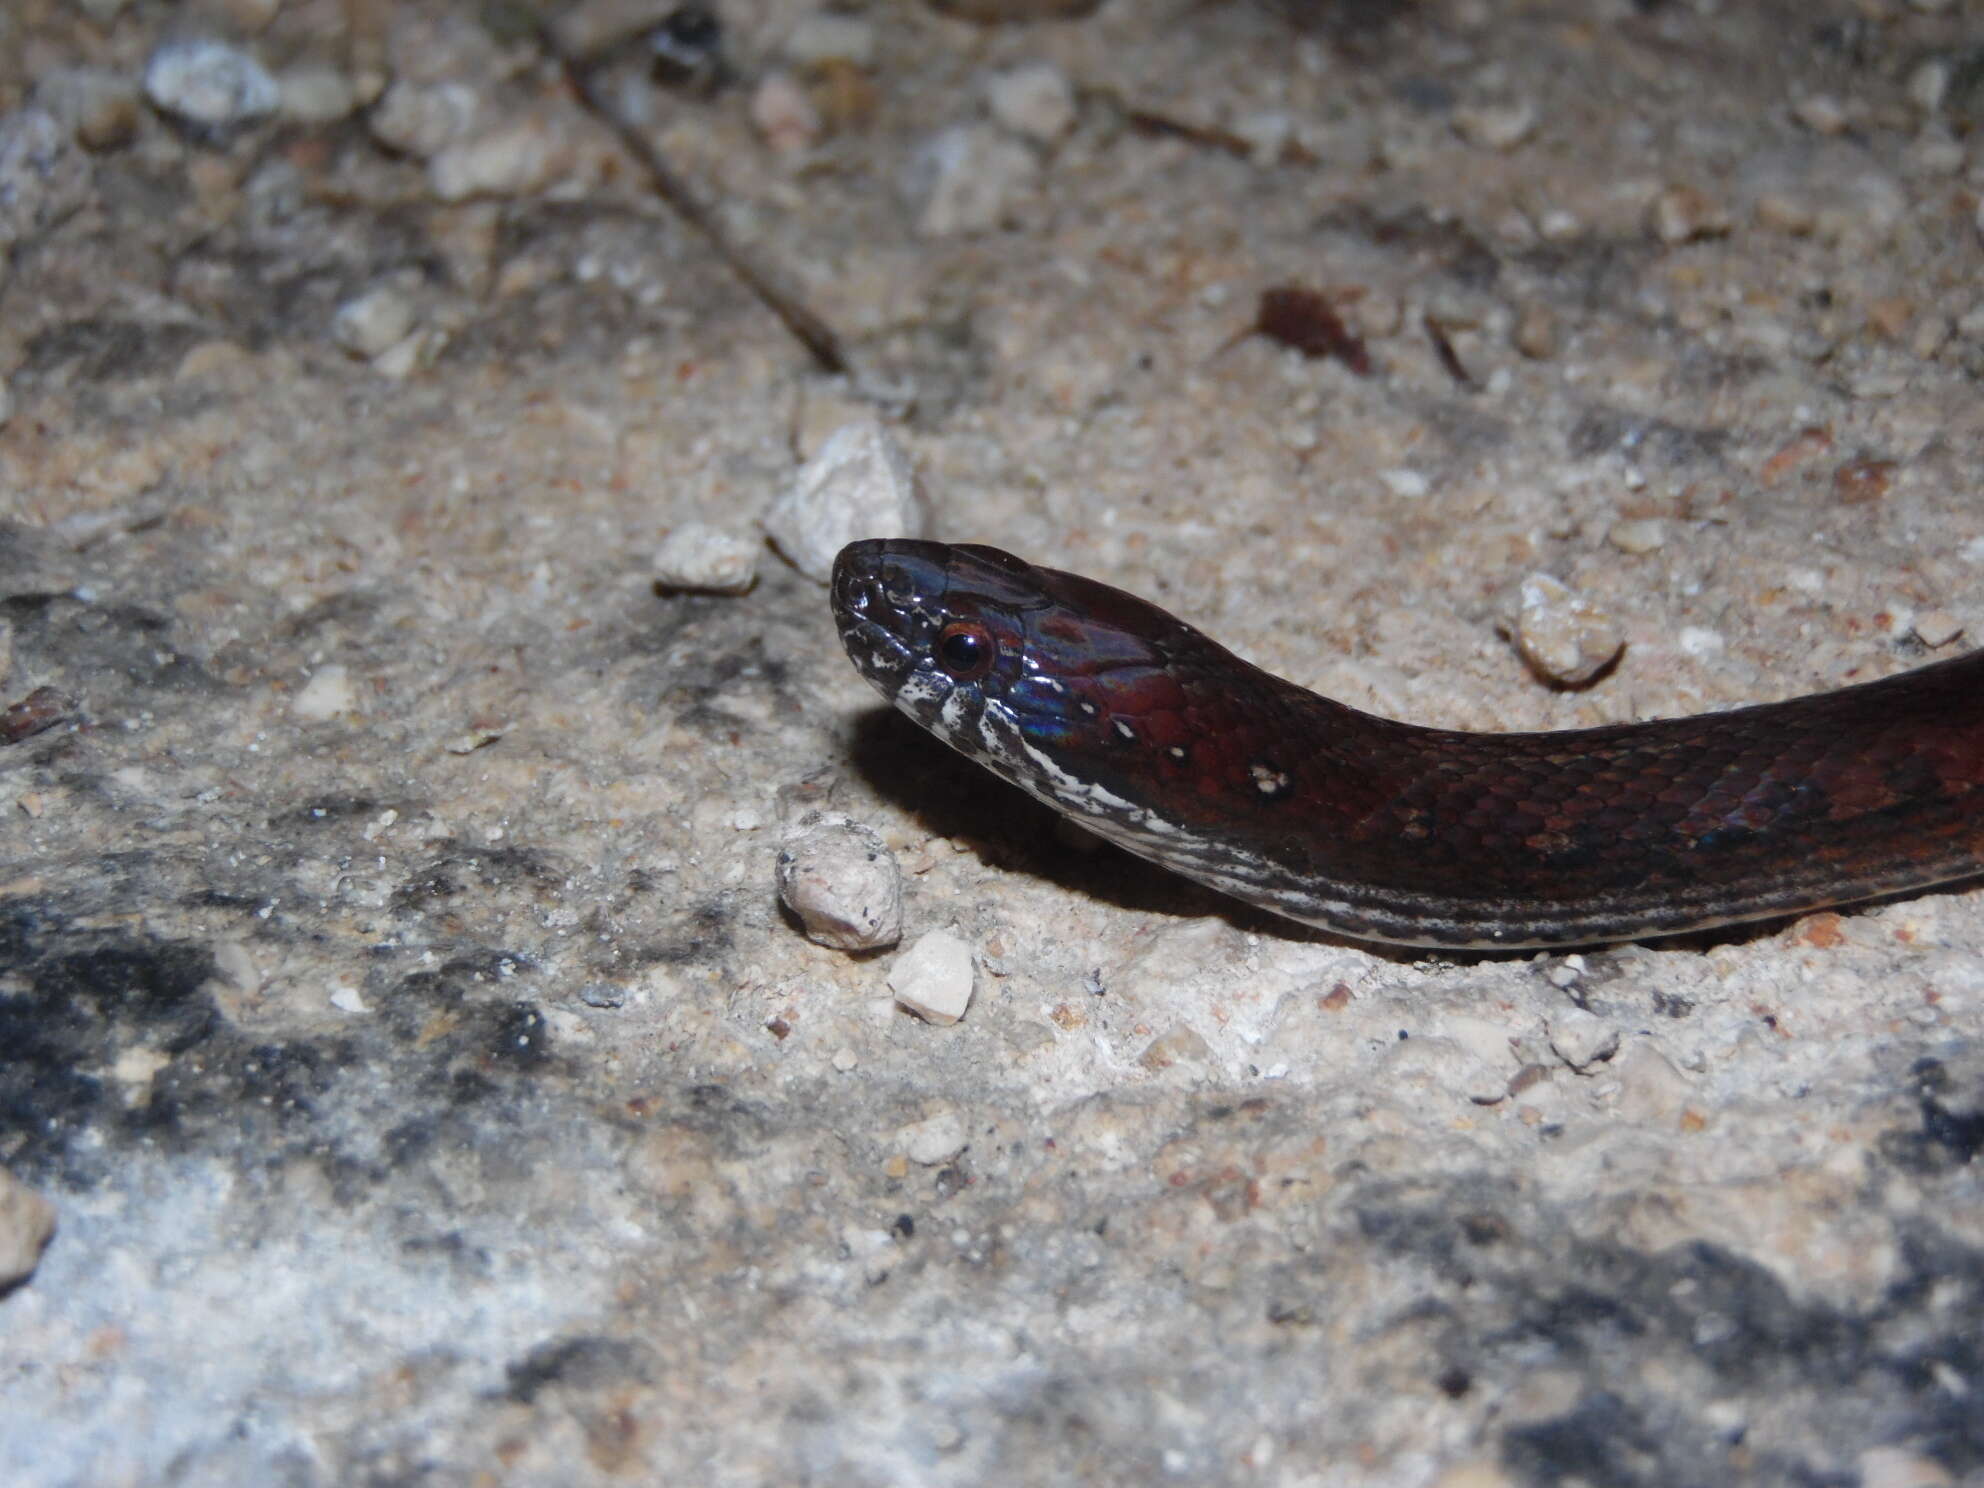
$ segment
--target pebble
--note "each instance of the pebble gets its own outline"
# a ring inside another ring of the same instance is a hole
[[[428,177],[431,190],[443,201],[454,202],[480,196],[509,197],[528,195],[550,186],[570,163],[570,150],[542,115],[530,115],[449,145],[428,160]]]
[[[1922,62],[1909,74],[1906,84],[1906,92],[1911,102],[1925,113],[1933,113],[1940,110],[1947,94],[1951,78],[1951,65],[1947,58],[1935,57]]]
[[[0,1169],[0,1290],[12,1287],[32,1275],[55,1228],[56,1214],[52,1205],[37,1193],[22,1184],[4,1169]]]
[[[1029,148],[987,124],[953,125],[927,140],[913,155],[903,183],[903,194],[910,205],[918,234],[927,237],[945,237],[984,232],[999,226],[1006,216],[1010,200],[1033,181],[1039,166]]]
[[[1649,1040],[1636,1040],[1607,1064],[1607,1074],[1617,1082],[1615,1113],[1621,1121],[1635,1128],[1672,1128],[1679,1120],[1693,1089],[1689,1081]]]
[[[429,329],[415,331],[387,348],[372,359],[371,367],[376,373],[390,381],[403,381],[421,368],[431,365],[445,347],[449,338],[443,331]]]
[[[357,704],[356,691],[345,666],[333,663],[317,668],[295,695],[290,706],[291,715],[303,721],[322,721],[355,712]]]
[[[144,93],[158,110],[205,130],[225,131],[271,115],[282,101],[278,83],[249,52],[216,40],[204,38],[166,42],[151,54],[144,73]]]
[[[1858,1460],[1860,1488],[1954,1488],[1956,1480],[1937,1461],[1900,1447],[1877,1447],[1861,1453]]]
[[[79,209],[90,197],[93,173],[88,159],[52,113],[40,107],[28,107],[0,117],[0,261],[10,247],[45,232]]]
[[[805,89],[790,72],[775,70],[765,74],[754,90],[749,105],[750,122],[771,149],[781,154],[796,154],[811,148],[825,131],[822,116]]]
[[[348,353],[370,360],[407,338],[415,326],[417,312],[412,298],[396,287],[386,284],[364,292],[339,306],[333,317],[331,331],[333,340]]]
[[[1528,100],[1457,107],[1452,116],[1455,129],[1468,143],[1501,151],[1511,150],[1532,135],[1538,121],[1536,106]]]
[[[926,933],[896,959],[886,978],[897,1003],[932,1024],[949,1026],[962,1019],[974,991],[974,967],[970,946],[952,931],[940,928]]]
[[[767,511],[763,524],[774,543],[800,572],[824,584],[830,578],[834,559],[843,545],[860,538],[916,537],[923,531],[923,505],[910,459],[885,426],[871,417],[838,427],[797,473],[791,486]]]
[[[430,84],[397,82],[390,86],[367,116],[367,126],[375,139],[390,149],[417,159],[428,160],[467,135],[477,115],[477,95],[465,84],[451,82]]]
[[[1556,317],[1547,307],[1533,302],[1524,306],[1518,314],[1511,336],[1512,343],[1522,355],[1534,360],[1545,360],[1555,355],[1558,348],[1559,336]]]
[[[1525,662],[1544,680],[1562,687],[1585,684],[1617,659],[1624,647],[1624,635],[1610,614],[1549,574],[1535,573],[1522,580],[1514,640]]]
[[[1692,657],[1703,658],[1721,654],[1726,648],[1726,641],[1719,632],[1709,627],[1695,626],[1684,626],[1676,633],[1676,642],[1683,653]]]
[[[1912,624],[1913,632],[1922,643],[1932,649],[1938,649],[1951,643],[1961,636],[1966,628],[1962,621],[1946,610],[1938,608],[1921,612],[1914,617]]]
[[[1931,177],[1955,175],[1964,168],[1967,156],[1964,144],[1940,126],[1931,126],[1922,130],[1908,145],[1904,153],[1904,161],[1910,172],[1918,176]]]
[[[1807,128],[1820,135],[1833,136],[1842,133],[1848,125],[1847,111],[1839,99],[1829,94],[1813,94],[1800,99],[1793,107],[1794,116]]]
[[[1537,231],[1541,237],[1550,242],[1566,242],[1578,237],[1584,232],[1583,221],[1571,210],[1560,208],[1550,208],[1542,212],[1537,221]]]
[[[675,527],[662,542],[652,561],[657,582],[669,589],[732,595],[747,593],[756,582],[756,563],[764,543],[756,534],[744,534],[698,522],[686,522]]]
[[[1549,1038],[1552,1051],[1574,1070],[1582,1072],[1611,1058],[1619,1049],[1620,1035],[1616,1026],[1582,1008],[1570,1007],[1555,1013],[1549,1020]]]
[[[1649,225],[1655,236],[1664,243],[1675,245],[1728,232],[1732,223],[1726,210],[1700,190],[1683,184],[1667,187],[1656,196],[1649,210]]]
[[[1380,472],[1379,478],[1391,495],[1403,499],[1420,499],[1430,492],[1430,480],[1422,473],[1406,468],[1394,468]]]
[[[1153,1039],[1140,1054],[1138,1062],[1145,1070],[1155,1073],[1182,1064],[1205,1068],[1212,1063],[1212,1051],[1202,1036],[1189,1027],[1181,1025]]]
[[[786,833],[775,863],[779,897],[799,919],[807,937],[818,944],[851,952],[895,945],[902,935],[902,888],[900,867],[877,831],[843,816],[809,817]]]
[[[935,1166],[948,1162],[958,1156],[967,1144],[967,1133],[963,1119],[955,1110],[947,1108],[898,1130],[895,1135],[898,1144],[911,1161],[924,1166]]]
[[[85,150],[100,151],[115,148],[129,141],[136,131],[139,117],[139,94],[135,83],[123,74],[95,67],[53,68],[36,82],[33,103],[51,113]]]
[[[994,73],[986,81],[986,98],[993,118],[1013,133],[1044,143],[1052,143],[1071,130],[1077,117],[1074,89],[1063,71],[1049,63],[1035,62]]]
[[[1656,517],[1618,520],[1608,529],[1607,540],[1612,546],[1625,553],[1640,556],[1656,551],[1664,545],[1666,534],[1664,522]]]

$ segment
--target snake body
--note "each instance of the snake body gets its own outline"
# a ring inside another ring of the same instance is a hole
[[[991,547],[894,540],[851,543],[837,558],[831,600],[844,645],[858,670],[902,711],[955,748],[1096,833],[1135,853],[1254,905],[1360,939],[1455,949],[1562,946],[1642,938],[1769,918],[1960,880],[1984,872],[1984,651],[1842,690],[1706,715],[1556,732],[1481,734],[1419,727],[1360,712],[1256,668],[1150,602],[1081,576],[1033,566]]]

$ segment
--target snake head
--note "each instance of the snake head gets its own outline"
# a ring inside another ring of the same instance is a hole
[[[1031,600],[1023,581],[1029,566],[995,549],[961,547],[914,540],[871,540],[848,544],[837,557],[831,588],[831,604],[844,647],[859,672],[887,699],[917,722],[967,753],[978,754],[973,745],[988,697],[1003,697],[1022,673],[1025,651],[1023,609]]]
[[[831,601],[844,646],[858,671],[899,709],[952,746],[1057,808],[1091,819],[1125,816],[1157,785],[1186,771],[1190,708],[1175,675],[1173,647],[1211,644],[1154,606],[1121,591],[1072,574],[1033,566],[995,548],[908,540],[853,542],[837,556]]]

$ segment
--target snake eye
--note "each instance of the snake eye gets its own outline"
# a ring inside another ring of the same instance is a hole
[[[979,680],[991,671],[997,652],[992,635],[984,625],[975,621],[957,621],[946,626],[937,637],[933,650],[938,664],[956,681],[966,683]]]

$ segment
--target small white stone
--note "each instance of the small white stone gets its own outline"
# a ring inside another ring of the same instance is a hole
[[[361,990],[356,986],[349,983],[337,983],[332,989],[329,999],[331,1005],[342,1011],[355,1014],[367,1013],[369,1009],[362,996]]]
[[[840,426],[825,441],[816,455],[801,467],[787,491],[773,504],[763,520],[768,534],[780,550],[802,573],[824,584],[831,576],[833,561],[841,548],[855,539],[918,536],[923,528],[923,511],[913,468],[905,452],[881,423],[870,418]]]
[[[1610,615],[1552,576],[1539,573],[1524,578],[1520,590],[1520,606],[1515,628],[1516,644],[1525,661],[1542,678],[1557,685],[1574,686],[1589,681],[1617,658],[1624,646],[1624,636]]]
[[[1907,146],[1903,159],[1909,172],[1919,177],[1954,176],[1964,168],[1967,158],[1965,145],[1940,125],[1928,125]]]
[[[54,1232],[57,1217],[53,1206],[38,1194],[20,1183],[4,1169],[0,1169],[0,1289],[12,1287],[31,1275],[37,1267],[41,1254]]]
[[[947,1108],[897,1131],[896,1140],[910,1160],[924,1166],[934,1166],[950,1161],[963,1151],[967,1142],[967,1133],[962,1117],[954,1110]]]
[[[1923,61],[1910,73],[1906,85],[1907,96],[1916,107],[1927,113],[1933,113],[1941,108],[1946,96],[1951,76],[1951,68],[1948,59],[1938,57]]]
[[[851,1049],[843,1047],[835,1052],[831,1059],[832,1066],[838,1073],[845,1074],[853,1072],[859,1065],[858,1055]]]
[[[1554,1014],[1548,1023],[1551,1049],[1570,1067],[1581,1072],[1612,1057],[1619,1047],[1620,1035],[1617,1028],[1594,1014],[1577,1007],[1569,1007]]]
[[[417,312],[412,298],[393,285],[383,285],[364,292],[343,303],[334,314],[331,329],[333,340],[347,352],[368,360],[379,355],[405,338],[414,328]]]
[[[290,713],[302,721],[321,721],[355,712],[357,707],[356,691],[345,666],[333,663],[318,668],[291,701]]]
[[[1577,237],[1583,232],[1583,223],[1575,213],[1563,208],[1551,208],[1542,212],[1537,221],[1537,231],[1541,237],[1550,242],[1565,242]]]
[[[898,1003],[934,1025],[956,1024],[967,1010],[974,988],[974,969],[971,948],[949,929],[931,930],[898,957],[888,974],[888,983]]]
[[[1726,649],[1726,642],[1720,633],[1708,627],[1685,626],[1678,632],[1677,641],[1680,648],[1685,654],[1698,658],[1718,655]]]
[[[510,197],[527,195],[550,185],[568,161],[569,152],[542,118],[526,117],[446,147],[431,158],[428,165],[429,184],[440,200],[454,202],[476,197]]]
[[[1945,609],[1938,608],[1921,612],[1913,618],[1912,629],[1917,638],[1926,646],[1935,649],[1948,645],[1960,637],[1966,628],[1962,621]]]
[[[1939,1464],[1932,1459],[1900,1447],[1875,1447],[1862,1452],[1858,1459],[1860,1488],[1954,1488],[1956,1480]],[[1918,1],[1918,8],[1929,8]]]
[[[1430,482],[1426,476],[1408,468],[1395,468],[1381,472],[1379,477],[1392,496],[1403,499],[1416,499],[1425,497],[1430,491]]]
[[[153,52],[146,66],[143,85],[147,97],[156,108],[194,125],[212,129],[227,129],[273,114],[282,99],[279,85],[254,57],[242,49],[208,38],[166,42]]]
[[[1794,105],[1793,112],[1799,122],[1816,133],[1829,136],[1836,135],[1844,131],[1849,121],[1845,107],[1838,98],[1828,94],[1817,94],[1804,97]]]
[[[148,1085],[159,1071],[171,1065],[171,1056],[159,1050],[133,1046],[122,1051],[113,1062],[110,1069],[111,1077],[121,1084],[133,1086]]]
[[[1613,524],[1607,533],[1607,542],[1624,553],[1640,556],[1657,550],[1664,545],[1666,535],[1664,522],[1656,518],[1625,519]]]
[[[368,113],[365,121],[374,138],[394,151],[425,161],[467,135],[477,117],[478,99],[472,88],[460,83],[416,84],[402,81],[393,83]]]
[[[1455,108],[1452,121],[1460,135],[1471,144],[1502,151],[1510,150],[1529,137],[1535,128],[1538,118],[1535,104],[1528,100],[1512,101]]]
[[[986,96],[993,118],[1014,133],[1049,144],[1067,133],[1075,124],[1076,108],[1073,88],[1064,72],[1046,62],[1034,62],[992,74],[986,83]]]
[[[764,76],[753,91],[749,106],[749,116],[754,127],[769,146],[781,154],[797,154],[810,148],[822,135],[824,127],[820,113],[803,87],[790,73],[775,69]]]
[[[1676,245],[1698,239],[1728,233],[1731,223],[1727,210],[1698,189],[1684,185],[1673,185],[1659,193],[1649,209],[1649,226],[1662,243]]]
[[[372,370],[389,381],[402,381],[433,362],[449,339],[443,331],[431,328],[415,331],[389,346],[371,360]]]
[[[675,527],[662,542],[652,560],[656,579],[666,588],[707,593],[744,594],[755,584],[757,558],[764,545],[759,535],[734,532],[699,522],[686,522]]]
[[[841,950],[864,950],[896,944],[902,933],[901,871],[878,832],[844,817],[832,816],[797,826],[786,834],[776,861],[777,884],[781,900],[795,913],[810,940]]]
[[[936,134],[914,152],[902,189],[914,215],[918,234],[927,237],[944,237],[989,231],[1004,222],[1010,201],[1038,175],[1038,164],[1029,148],[989,125],[955,125]]]

